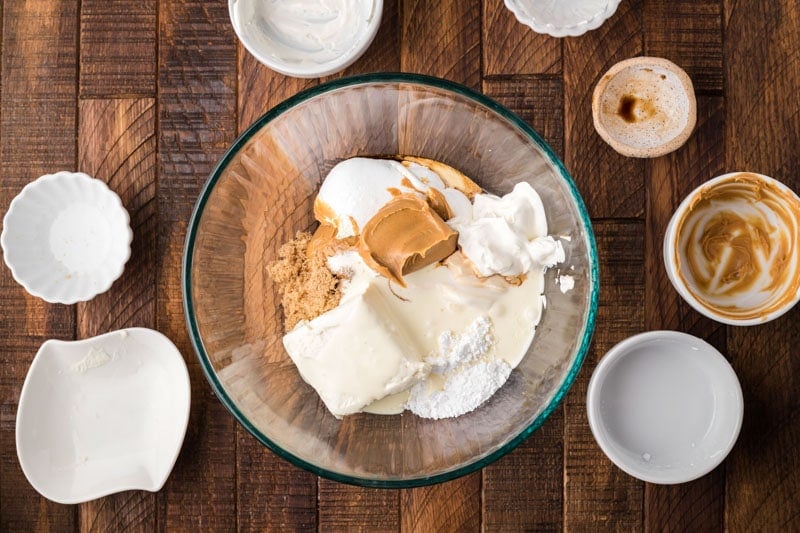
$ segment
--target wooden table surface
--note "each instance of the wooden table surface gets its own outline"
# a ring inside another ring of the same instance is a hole
[[[382,26],[369,52],[343,74],[379,71],[410,71],[442,76],[486,93],[528,120],[552,145],[574,177],[592,215],[601,261],[601,300],[593,346],[578,379],[563,404],[539,431],[512,453],[479,472],[448,483],[412,490],[365,489],[320,479],[274,456],[238,425],[211,392],[190,345],[184,321],[179,283],[181,254],[187,222],[198,192],[221,153],[260,114],[294,93],[321,81],[285,78],[259,65],[234,39],[225,0],[3,0],[2,5],[2,93],[0,115],[0,214],[24,185],[40,175],[62,169],[84,171],[110,183],[130,212],[134,231],[133,255],[122,278],[105,294],[78,306],[50,305],[26,294],[3,265],[0,279],[0,531],[203,531],[312,529],[390,531],[474,530],[771,531],[800,530],[800,307],[771,323],[751,328],[727,327],[701,317],[680,299],[666,278],[661,255],[662,236],[671,213],[686,193],[709,178],[734,169],[770,174],[800,191],[800,5],[797,0],[623,0],[615,16],[598,30],[577,38],[558,39],[537,35],[516,21],[499,0],[386,0]],[[33,356],[43,340],[84,338],[126,326],[144,326],[161,330],[179,346],[191,371],[193,402],[187,438],[172,475],[160,493],[126,492],[76,506],[54,504],[39,496],[23,477],[16,455],[14,429],[20,389]],[[606,459],[589,433],[584,402],[588,379],[598,359],[615,343],[630,335],[652,329],[677,329],[705,338],[727,355],[741,380],[745,401],[744,427],[736,447],[723,465],[696,482],[671,487],[646,484],[627,476]],[[687,144],[675,153],[653,160],[628,159],[614,153],[592,128],[590,98],[596,80],[615,62],[642,54],[670,58],[688,71],[698,96],[698,126]]]

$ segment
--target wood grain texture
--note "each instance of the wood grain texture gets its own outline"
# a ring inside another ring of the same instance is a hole
[[[688,73],[692,81],[696,92],[721,96],[723,89],[723,61],[722,0],[648,0],[644,5],[644,51],[646,55],[666,58],[676,63]]]
[[[599,359],[615,344],[644,329],[644,224],[636,221],[601,221],[594,224],[600,259],[601,290],[596,329],[591,348],[578,377],[565,399],[564,474],[564,529],[568,531],[643,531],[643,483],[629,476],[613,465],[596,444],[587,422],[586,405],[586,392],[591,375]]]
[[[0,216],[21,188],[39,175],[62,169],[85,171],[109,182],[129,209],[135,234],[132,255],[125,272],[108,293],[80,306],[48,305],[19,288],[4,265],[0,271],[0,479],[0,531],[390,531],[473,530],[596,531],[792,531],[800,529],[800,370],[800,308],[769,324],[747,328],[724,327],[700,316],[678,297],[664,273],[661,250],[664,229],[676,205],[693,187],[724,171],[750,170],[772,175],[800,191],[800,103],[800,6],[796,0],[626,0],[607,24],[578,38],[557,39],[537,34],[515,20],[500,0],[385,0],[380,32],[365,55],[343,72],[321,79],[300,80],[276,74],[254,60],[233,37],[225,0],[7,0],[0,3]],[[528,121],[566,162],[593,215],[601,259],[602,292],[594,345],[563,406],[518,449],[476,474],[431,487],[401,491],[364,489],[317,478],[272,454],[237,424],[207,385],[187,336],[180,291],[182,247],[190,213],[205,178],[234,137],[266,111],[300,90],[343,75],[400,70],[438,75],[483,91]],[[78,507],[57,505],[39,496],[26,481],[17,460],[14,438],[17,404],[22,383],[37,348],[48,338],[69,339],[135,325],[154,326],[175,341],[190,367],[193,401],[188,433],[173,474],[160,494],[128,492]],[[745,421],[738,443],[724,465],[698,481],[676,487],[647,486],[621,472],[599,451],[586,422],[585,391],[595,363],[613,344],[634,333],[657,328],[676,329],[704,337],[730,357],[745,394]],[[596,81],[614,62],[643,54],[666,57],[688,70],[698,94],[698,128],[683,149],[646,162],[618,156],[593,130],[590,103]]]
[[[81,0],[80,57],[80,97],[132,96],[154,96],[156,91],[156,32],[157,0]]]
[[[377,35],[368,49],[356,62],[341,72],[322,78],[323,81],[346,76],[376,72],[395,72],[400,70],[400,0],[384,0],[381,22]]]
[[[800,435],[800,362],[798,357],[800,306],[769,324],[747,328],[729,328],[728,352],[743,388],[745,411],[742,433],[727,463],[726,527],[733,531],[796,531],[800,525],[800,461],[796,450]],[[754,3],[726,0],[725,5],[726,40],[725,45],[726,129],[725,161],[728,170],[749,170],[764,173],[782,181],[796,191],[800,191],[800,151],[800,109],[796,96],[800,80],[800,4],[791,0]]]
[[[236,109],[237,96],[236,49],[235,39],[228,17],[227,5],[223,2],[207,2],[200,0],[161,0],[159,15],[159,124],[160,128],[159,151],[160,158],[159,213],[167,217],[164,221],[187,221],[202,186],[218,159],[234,138],[237,124]]]
[[[200,368],[187,335],[180,294],[180,268],[186,224],[181,221],[160,226],[159,240],[157,328],[174,342],[186,360],[191,382],[191,409],[187,432],[176,464],[162,492],[164,523],[167,531],[231,531],[237,521],[236,466],[236,426],[233,418],[213,393]],[[159,219],[164,220],[163,204],[159,202]]]
[[[485,531],[525,530],[530,531],[557,531],[563,529],[563,464],[564,420],[563,409],[559,408],[550,417],[546,423],[513,452],[483,470],[482,524]],[[508,108],[529,123],[559,155],[563,155],[563,106],[561,78],[547,75],[521,80],[486,80],[483,84],[483,92]]]
[[[76,529],[77,519],[76,506],[71,506],[56,504],[37,494],[27,481],[19,465],[16,452],[15,441],[16,404],[2,403],[0,407],[0,531],[26,533],[33,531],[72,531]]]
[[[483,92],[512,111],[533,127],[545,140],[559,157],[563,157],[564,147],[563,83],[560,76],[537,76],[532,78],[503,80],[484,80],[483,85]]]
[[[527,26],[519,22],[511,11],[505,7],[503,0],[483,0],[483,47],[483,76],[504,76],[548,73],[557,74],[562,72],[562,48],[563,40],[534,32]]]
[[[483,469],[483,500],[482,523],[483,531],[563,531],[564,427],[563,407],[559,407],[546,421],[544,425],[507,456]]]
[[[75,133],[76,123],[77,53],[73,44],[77,41],[78,2],[70,0],[39,0],[35,1],[7,1],[3,3],[2,45],[0,115],[0,208],[4,214],[13,197],[28,183],[40,175],[63,169],[74,169],[76,162]],[[76,522],[75,508],[52,503],[37,494],[24,477],[16,456],[15,436],[16,410],[22,384],[30,363],[42,342],[50,338],[70,339],[74,337],[74,308],[61,305],[51,305],[29,295],[13,281],[10,271],[4,264],[0,270],[0,303],[4,315],[0,323],[0,473],[0,531],[73,530]]]
[[[481,473],[477,472],[448,482],[432,486],[403,490],[401,494],[400,508],[401,512],[401,531],[408,532],[451,531],[478,531],[481,526]]]
[[[88,302],[77,305],[78,337],[84,338],[124,327],[155,327],[156,291],[157,204],[156,191],[157,150],[155,100],[151,98],[136,99],[82,99],[79,104],[79,169],[107,183],[120,197],[130,216],[133,239],[131,246],[131,257],[121,278],[114,283],[112,289]]]
[[[403,0],[402,5],[401,69],[406,72],[421,73],[446,78],[476,89],[480,88],[481,76],[481,0],[464,0],[456,2],[442,2],[435,0]]]
[[[722,352],[726,353],[726,327],[699,314],[682,300],[669,281],[663,262],[663,238],[672,213],[685,196],[702,183],[724,171],[724,146],[722,136],[724,128],[724,109],[722,98],[699,97],[698,102],[698,117],[696,129],[685,145],[676,152],[647,162],[647,205],[645,251],[645,323],[648,330],[666,329],[683,331],[705,339]],[[645,522],[650,531],[722,531],[724,523],[725,467],[722,466],[700,479],[689,483],[671,486],[647,484],[645,490]]]
[[[663,241],[667,226],[676,208],[690,192],[703,183],[725,171],[723,133],[725,122],[723,100],[717,97],[699,97],[697,107],[698,113],[695,131],[684,146],[673,153],[647,161],[646,197],[647,204],[645,253],[646,275],[646,324],[648,329],[677,329],[706,339],[724,352],[726,331],[725,326],[706,318],[694,310],[684,301],[673,287],[666,273],[663,255]]]
[[[602,75],[615,63],[641,54],[643,49],[642,24],[643,0],[635,0],[621,3],[615,15],[599,28],[578,38],[568,38],[564,40],[564,76],[565,164],[575,180],[592,218],[637,218],[643,216],[644,204],[644,166],[643,161],[621,156],[602,140],[593,127],[591,101],[595,85]]]
[[[319,525],[318,530],[324,532],[354,531],[375,532],[397,532],[400,524],[399,499],[399,491],[393,490],[366,488],[342,484],[319,477],[318,489],[319,493],[319,504],[318,509]]]
[[[236,431],[237,435],[237,483],[236,488],[238,496],[237,517],[238,528],[243,531],[307,531],[317,529],[317,478],[312,474],[293,465],[287,461],[278,457],[253,438],[246,430],[237,425]]]
[[[130,216],[134,239],[131,246],[131,257],[123,274],[107,292],[77,306],[77,338],[87,338],[121,328],[135,326],[155,328],[157,223],[156,216],[156,124],[155,99],[83,100],[79,101],[78,161],[80,170],[106,182],[120,197]],[[156,527],[159,508],[156,495],[144,490],[113,495],[80,505],[80,531],[105,531],[122,528],[127,531],[150,531]]]
[[[192,404],[189,426],[181,454],[164,491],[165,509],[164,527],[168,530],[205,531],[225,531],[233,529],[236,523],[236,438],[234,420],[213,394],[201,370],[188,338],[183,314],[180,284],[182,251],[187,222],[198,193],[213,166],[236,135],[236,47],[224,1],[213,3],[189,0],[163,0],[159,6],[159,154],[158,211],[157,328],[174,341],[186,359],[192,386]]]
[[[259,117],[290,96],[318,84],[319,79],[306,79],[294,78],[280,74],[269,69],[260,63],[239,43],[238,48],[238,120],[240,133],[259,118]]]

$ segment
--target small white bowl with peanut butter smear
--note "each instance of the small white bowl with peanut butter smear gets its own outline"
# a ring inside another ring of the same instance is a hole
[[[789,188],[775,179],[756,173],[734,172],[712,179],[690,193],[677,209],[667,228],[664,243],[664,257],[668,276],[679,294],[696,310],[714,320],[731,325],[757,325],[774,319],[789,311],[800,299],[800,198]]]

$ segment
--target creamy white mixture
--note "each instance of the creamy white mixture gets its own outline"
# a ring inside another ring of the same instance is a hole
[[[302,322],[284,336],[284,345],[305,381],[314,387],[331,413],[338,417],[363,411],[378,414],[395,414],[407,409],[422,417],[435,419],[462,415],[476,408],[495,393],[526,354],[540,320],[544,301],[544,271],[565,260],[561,242],[547,235],[547,224],[541,199],[528,183],[520,183],[507,195],[476,194],[471,202],[463,193],[445,186],[436,174],[420,164],[404,165],[393,161],[358,158],[342,162],[331,171],[322,186],[317,199],[326,206],[324,221],[338,228],[337,238],[354,236],[392,196],[391,188],[420,193],[430,187],[442,190],[455,216],[445,222],[459,232],[459,250],[443,261],[404,276],[405,288],[369,268],[357,251],[344,251],[328,258],[329,270],[345,277],[340,305],[312,320]],[[562,290],[570,283],[564,275]]]
[[[335,60],[354,51],[367,39],[369,22],[376,16],[374,0],[236,0],[231,6],[232,21],[248,47],[282,62],[300,65],[307,64],[311,65],[322,64]]]

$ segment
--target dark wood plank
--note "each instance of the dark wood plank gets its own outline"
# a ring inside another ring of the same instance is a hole
[[[163,526],[168,530],[207,531],[232,529],[236,523],[236,437],[234,420],[213,394],[201,370],[188,338],[183,314],[180,285],[182,252],[187,222],[200,188],[218,159],[236,135],[236,47],[225,2],[210,3],[193,0],[165,0],[160,3],[159,18],[158,98],[159,102],[159,147],[158,216],[159,220],[157,286],[157,328],[175,342],[187,360],[192,386],[192,406],[188,430],[182,452],[165,489],[165,518]]]
[[[286,76],[275,72],[260,63],[239,43],[238,82],[238,120],[240,132],[254,122],[263,114],[290,96],[304,89],[315,86],[319,83],[319,79],[303,79]]]
[[[401,530],[405,532],[454,531],[478,531],[481,527],[481,495],[482,477],[480,471],[445,483],[402,491],[400,507],[401,511]]]
[[[647,162],[647,204],[645,254],[645,325],[648,330],[666,329],[683,331],[705,339],[726,354],[726,327],[702,316],[685,303],[670,284],[663,262],[663,235],[674,210],[687,194],[707,180],[722,173],[724,168],[724,146],[722,135],[724,128],[724,107],[722,98],[699,97],[698,102],[698,119],[695,131],[685,145],[676,152]],[[647,484],[645,490],[645,525],[651,531],[721,531],[724,523],[725,468],[720,467],[708,475],[689,483],[671,486]]]
[[[613,465],[596,444],[588,424],[586,412],[586,392],[591,374],[600,358],[616,343],[644,329],[644,224],[634,221],[623,222],[601,221],[594,224],[600,258],[601,293],[593,344],[576,381],[565,399],[564,474],[564,529],[578,531],[641,531],[643,527],[642,519],[643,483],[629,476]]]
[[[733,531],[779,531],[796,530],[800,524],[800,459],[795,450],[800,438],[800,362],[797,347],[800,343],[800,306],[768,325],[729,329],[728,351],[744,390],[745,418],[741,436],[727,463],[726,527]],[[725,6],[726,170],[755,170],[771,176],[800,192],[800,108],[797,101],[797,89],[800,85],[800,6],[793,0],[751,3],[727,0]]]
[[[563,518],[564,418],[563,407],[559,407],[548,419],[544,425],[509,455],[483,469],[483,502],[482,523],[483,531],[563,531]]]
[[[481,83],[480,61],[481,55],[481,0],[464,0],[457,2],[441,2],[433,0],[404,0],[402,4],[401,69],[407,72],[421,73],[445,78],[478,89]]]
[[[316,529],[317,519],[317,478],[312,474],[296,467],[272,453],[259,443],[244,429],[237,427],[237,479],[238,509],[237,524],[240,531],[307,531]]]
[[[723,86],[723,59],[722,0],[650,0],[644,4],[645,44],[645,55],[667,58],[682,67],[690,75],[696,92],[722,96]]]
[[[399,530],[400,519],[398,503],[399,497],[399,490],[371,489],[342,484],[319,477],[318,489],[319,493],[319,531],[328,531],[335,532],[339,531],[390,532],[395,532]]]
[[[563,448],[564,426],[563,408],[559,408],[541,428],[512,453],[483,470],[483,500],[482,522],[484,531],[528,530],[533,531],[555,531],[563,529]],[[559,155],[563,155],[563,96],[561,78],[547,75],[519,80],[484,80],[483,92],[516,113],[535,128]]]
[[[295,466],[267,450],[243,428],[236,426],[237,442],[236,458],[237,468],[236,487],[238,498],[237,518],[239,528],[246,531],[260,531],[269,530],[292,531],[315,529],[317,525],[317,477]],[[238,99],[238,128],[240,133],[265,112],[302,89],[316,85],[319,80],[291,78],[275,72],[262,65],[239,44]]]
[[[82,0],[81,5],[80,60],[80,96],[85,97],[128,96],[154,96],[156,91],[156,36],[157,0]]]
[[[357,61],[342,72],[323,78],[323,81],[340,77],[375,72],[395,72],[400,70],[400,0],[384,0],[384,4],[381,22],[377,35],[367,51]]]
[[[121,278],[114,283],[109,291],[77,306],[77,338],[86,338],[124,327],[135,326],[154,327],[156,296],[155,272],[157,235],[155,194],[156,182],[156,124],[155,101],[151,99],[83,100],[79,101],[79,169],[107,183],[120,197],[131,218],[131,227],[134,233],[130,259]],[[127,531],[151,531],[157,523],[158,505],[156,495],[141,490],[113,495],[80,505],[80,523],[82,531],[102,531],[121,528]]]
[[[615,63],[641,54],[643,49],[642,24],[643,0],[635,0],[621,3],[615,15],[599,28],[578,38],[565,38],[564,45],[565,163],[575,180],[593,218],[637,218],[643,216],[644,202],[644,164],[642,160],[624,157],[618,154],[600,138],[593,127],[591,105],[592,93],[599,78]]]
[[[0,109],[0,211],[5,213],[12,198],[28,183],[40,175],[63,169],[74,169],[76,162],[75,134],[76,120],[77,55],[75,49],[78,27],[78,2],[73,0],[33,0],[3,2],[2,52]],[[4,310],[0,328],[0,483],[0,531],[29,531],[39,529],[66,531],[74,529],[76,522],[75,508],[52,503],[38,495],[24,477],[16,457],[15,436],[16,408],[22,384],[30,363],[41,343],[49,338],[70,339],[74,337],[75,319],[74,308],[60,305],[50,305],[27,294],[14,280],[5,264],[0,268],[0,304]]]
[[[83,338],[100,334],[115,329],[134,326],[155,327],[157,218],[156,206],[156,172],[157,168],[155,99],[150,98],[135,99],[86,99],[79,102],[80,123],[78,140],[79,152],[79,169],[107,183],[120,197],[130,216],[134,237],[131,246],[131,257],[121,278],[114,283],[109,291],[86,303],[78,304],[78,337]]]
[[[535,32],[527,26],[519,22],[511,11],[505,7],[503,0],[483,0],[483,76],[504,76],[524,74],[561,73],[562,67],[562,48],[563,40]]]
[[[518,115],[535,129],[553,149],[558,156],[563,158],[564,150],[563,86],[561,76],[537,76],[532,78],[501,80],[484,80],[483,85],[483,92]]]

